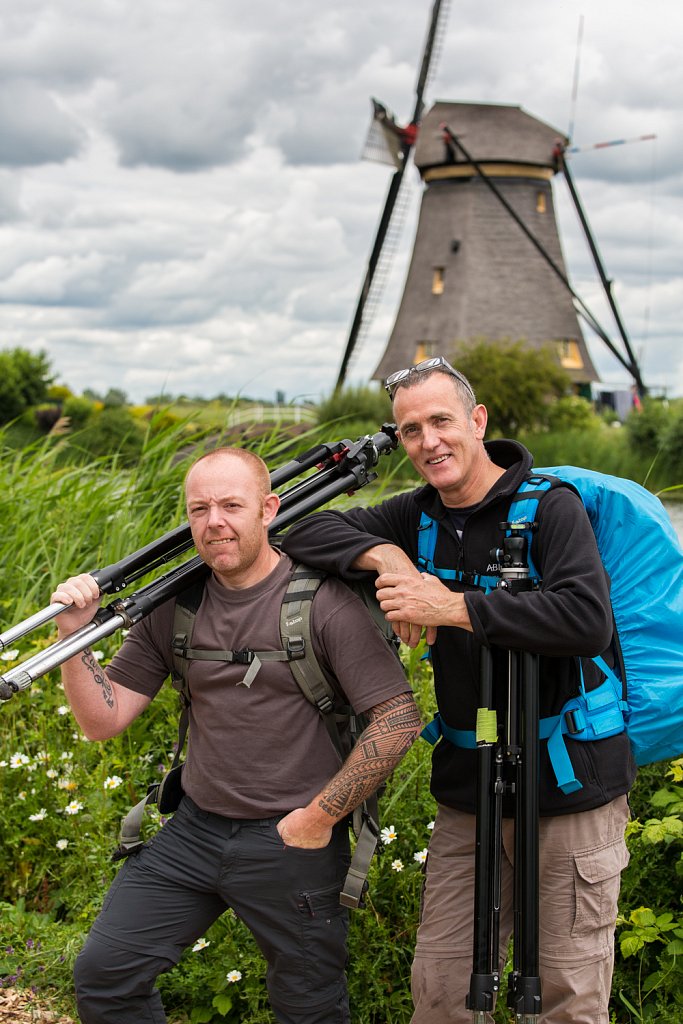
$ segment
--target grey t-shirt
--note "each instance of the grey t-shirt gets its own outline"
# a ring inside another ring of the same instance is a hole
[[[317,709],[305,699],[286,662],[263,662],[251,686],[242,685],[248,665],[194,660],[188,669],[191,700],[188,753],[183,773],[183,789],[202,809],[235,818],[266,818],[307,804],[338,769],[340,761]],[[316,654],[324,671],[344,702],[361,712],[410,689],[401,665],[360,600],[337,579],[326,579],[321,586],[312,605],[311,630]],[[192,647],[228,651],[248,647],[255,651],[282,650],[279,626],[281,603],[294,566],[288,556],[282,555],[277,567],[264,579],[251,588],[231,591],[210,576],[195,622]],[[154,697],[172,670],[171,644],[175,601],[169,601],[133,627],[106,671],[112,680],[134,691]]]

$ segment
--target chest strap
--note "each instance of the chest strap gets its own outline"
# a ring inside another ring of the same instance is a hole
[[[439,568],[434,565],[434,559],[439,523],[422,511],[418,531],[418,550],[417,567],[420,571],[429,573],[443,580],[451,580],[482,589],[487,593],[495,589],[500,581],[500,576],[482,574],[447,568]]]

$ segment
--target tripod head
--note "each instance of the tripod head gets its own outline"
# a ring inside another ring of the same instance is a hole
[[[501,579],[497,587],[516,593],[533,589],[533,583],[529,577],[529,569],[527,559],[527,552],[528,542],[525,536],[512,534],[504,538],[502,548],[491,549],[490,556],[499,563]],[[506,528],[509,524],[500,524]]]

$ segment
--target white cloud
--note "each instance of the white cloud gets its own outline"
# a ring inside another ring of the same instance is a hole
[[[390,173],[389,168],[358,162],[374,94],[406,122],[412,113],[416,76],[431,3],[349,0],[331,7],[305,0],[293,5],[215,0],[153,0],[141,5],[128,0],[62,0],[6,0],[0,20],[0,344],[46,349],[60,378],[76,390],[120,386],[135,400],[157,391],[213,394],[240,391],[271,399],[276,390],[319,397],[334,384]],[[650,379],[683,393],[680,329],[683,268],[683,183],[678,126],[683,76],[676,47],[683,25],[683,10],[666,1],[607,0],[585,12],[577,102],[571,98],[579,18],[584,12],[578,0],[550,7],[541,0],[515,6],[465,0],[453,6],[428,98],[515,103],[564,132],[573,117],[575,141],[583,145],[655,132],[658,140],[575,154],[571,166],[623,315]],[[419,195],[413,169],[411,205],[393,275],[353,370],[354,380],[366,379],[379,359],[395,315],[412,239]],[[576,288],[613,331],[585,244],[560,179],[556,180],[558,214],[569,271]],[[600,342],[588,340],[604,377],[624,381],[624,374]]]

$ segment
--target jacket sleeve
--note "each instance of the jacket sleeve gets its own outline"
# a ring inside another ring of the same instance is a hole
[[[486,595],[480,592],[466,594],[465,599],[476,639],[483,644],[530,651],[549,656],[595,656],[606,650],[612,637],[613,624],[608,579],[600,558],[593,530],[580,498],[571,489],[560,487],[548,493],[539,504],[537,516],[538,526],[532,544],[532,558],[542,580],[539,590],[514,594],[500,589]]]
[[[360,554],[379,543],[388,543],[400,546],[414,561],[417,556],[417,510],[410,494],[396,496],[376,506],[367,508],[358,507],[345,512],[331,511],[318,512],[306,517],[291,527],[282,542],[282,549],[293,559],[348,579],[366,578],[368,572],[351,569],[353,562]]]

